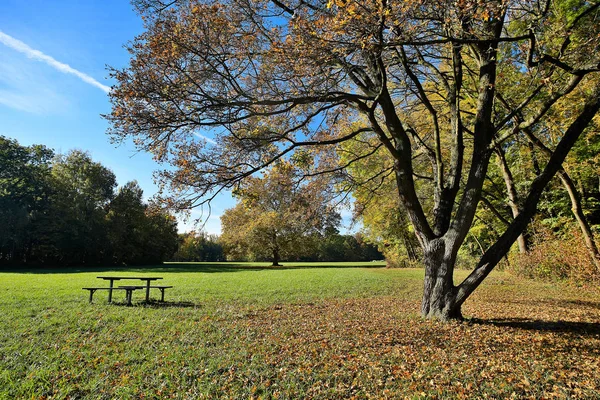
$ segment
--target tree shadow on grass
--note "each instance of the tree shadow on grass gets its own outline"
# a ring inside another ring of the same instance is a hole
[[[600,310],[600,302],[581,300],[574,300],[558,299],[554,300],[543,300],[539,302],[555,306],[568,307],[576,306],[579,307],[590,308]]]
[[[600,335],[600,323],[590,322],[562,321],[563,320],[553,321],[549,321],[521,318],[484,319],[472,318],[469,322],[480,325],[489,325],[501,327],[507,327],[532,331],[549,332],[570,333],[582,335]]]
[[[61,273],[88,273],[92,272],[101,274],[112,273],[144,274],[151,273],[222,273],[227,272],[231,273],[249,271],[267,271],[324,268],[382,268],[385,266],[380,263],[359,262],[355,263],[321,263],[317,262],[311,263],[291,263],[276,267],[264,264],[260,265],[245,263],[170,263],[154,265],[136,266],[98,266],[50,267],[0,267],[0,273],[46,274]]]
[[[494,302],[508,305],[515,304],[535,306],[540,305],[544,305],[556,307],[573,308],[574,306],[577,308],[590,308],[600,310],[600,302],[596,301],[592,301],[575,299],[539,299],[531,298],[529,299],[519,300],[511,299],[495,300]]]
[[[162,302],[158,301],[152,301],[148,302],[143,301],[141,302],[135,302],[131,305],[129,305],[125,302],[114,302],[110,303],[115,306],[124,307],[137,307],[158,309],[167,308],[201,308],[202,306],[198,304],[192,302],[180,301],[166,301]]]
[[[166,301],[162,302],[156,301],[152,301],[148,302],[143,302],[138,304],[146,308],[153,308],[157,309],[166,308],[201,308],[201,305],[196,303],[184,301]]]

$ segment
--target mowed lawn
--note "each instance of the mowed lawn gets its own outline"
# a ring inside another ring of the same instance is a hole
[[[196,263],[124,269],[36,270],[0,273],[0,399],[85,398],[115,399],[286,398],[497,398],[600,398],[600,295],[595,285],[580,288],[522,280],[500,272],[493,274],[463,308],[469,322],[445,324],[421,319],[418,314],[423,270],[389,270],[376,263],[350,264],[289,264],[277,270],[260,264],[216,264]],[[93,304],[88,304],[88,292],[81,287],[107,285],[95,276],[122,275],[163,276],[162,284],[175,286],[166,293],[166,303],[142,304],[143,292],[135,291],[133,308],[123,305],[123,292],[115,292],[116,304],[106,305],[107,291],[97,291]]]

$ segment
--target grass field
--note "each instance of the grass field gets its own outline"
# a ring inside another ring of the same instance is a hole
[[[507,398],[600,398],[600,296],[596,287],[578,288],[527,281],[495,272],[467,303],[463,311],[469,322],[445,324],[422,320],[418,315],[422,278],[421,270],[388,270],[377,263],[349,264],[289,264],[275,270],[262,264],[175,264],[133,269],[95,269],[0,271],[0,399],[63,398],[181,398],[245,398]],[[142,291],[134,292],[134,307],[125,307],[121,291],[116,293],[117,304],[106,305],[106,292],[97,292],[91,305],[82,286],[105,286],[96,275],[162,275],[162,283],[176,286],[166,293],[167,303],[142,304]]]

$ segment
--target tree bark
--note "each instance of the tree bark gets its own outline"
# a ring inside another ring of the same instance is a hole
[[[273,249],[273,253],[272,266],[281,266],[280,262],[279,264],[280,258],[279,250],[277,246],[276,245]]]
[[[432,240],[424,250],[424,254],[425,274],[421,313],[423,317],[445,321],[462,319],[461,309],[460,305],[456,303],[456,291],[453,282],[453,273],[457,250],[448,248],[448,244],[443,238]]]
[[[406,227],[408,223],[407,219],[403,211],[401,211],[397,214],[398,216],[398,223],[402,228],[400,233],[404,246],[406,250],[409,261],[413,262],[418,260],[418,253],[413,242],[414,238],[411,234]]]
[[[279,253],[280,248],[278,242],[278,240],[277,231],[272,231],[271,234],[272,256],[272,266],[282,266],[279,264],[280,258],[280,251]]]

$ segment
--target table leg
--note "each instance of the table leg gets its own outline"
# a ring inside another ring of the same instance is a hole
[[[150,292],[150,280],[147,280],[146,293],[146,302],[149,302],[150,300],[149,294]]]
[[[160,288],[161,292],[161,302],[164,302],[164,294],[165,290],[164,288]]]
[[[132,289],[126,289],[126,301],[128,306],[132,306]]]
[[[113,280],[110,280],[109,288],[108,299],[108,303],[111,303],[112,301],[113,282]]]
[[[89,302],[92,303],[93,297],[94,292],[95,294],[95,290],[91,289],[90,291],[90,295]]]

